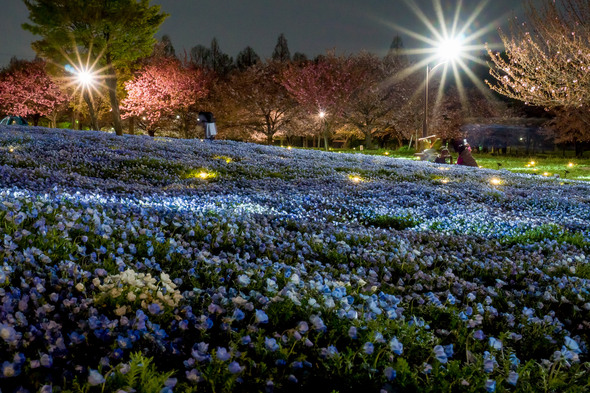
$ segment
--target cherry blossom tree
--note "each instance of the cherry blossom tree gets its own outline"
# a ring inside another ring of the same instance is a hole
[[[361,84],[360,77],[354,66],[354,62],[351,57],[338,57],[330,53],[314,62],[292,65],[282,73],[281,82],[287,90],[304,108],[310,114],[322,115],[324,147],[328,150],[328,141],[330,133],[330,129],[337,121],[341,119],[344,113],[345,104],[355,89]]]
[[[189,115],[192,108],[198,100],[204,98],[208,93],[207,78],[202,71],[188,66],[173,58],[159,58],[144,66],[134,78],[125,84],[127,96],[122,102],[123,118],[136,117],[145,125],[146,130],[150,136],[154,136],[156,131],[161,128],[163,120],[171,118],[176,115],[180,117],[184,124],[183,129],[186,137],[189,133]]]
[[[46,68],[46,62],[40,59],[29,61],[12,59],[8,68],[0,72],[0,107],[8,114],[31,118],[36,126],[41,117],[46,117],[50,120],[51,126],[55,128],[57,115],[69,100],[68,95],[58,86],[59,82],[48,74]]]
[[[494,83],[488,82],[491,88],[502,95],[524,102],[529,105],[537,105],[556,113],[563,118],[568,118],[567,122],[556,122],[569,125],[560,129],[571,136],[561,138],[581,141],[590,140],[590,76],[590,3],[586,0],[543,0],[540,6],[530,0],[527,0],[527,15],[528,23],[520,23],[517,19],[512,23],[510,35],[500,31],[500,35],[505,47],[505,54],[487,49],[493,64],[490,73],[495,80]],[[575,129],[570,126],[576,124]]]
[[[264,135],[267,143],[272,144],[274,135],[290,122],[296,102],[278,80],[284,65],[277,61],[270,61],[253,65],[241,72],[233,74],[226,86],[227,97],[237,112],[236,116],[233,116],[235,125],[239,126]]]

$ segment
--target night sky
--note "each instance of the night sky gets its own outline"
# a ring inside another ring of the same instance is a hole
[[[169,17],[162,26],[158,37],[168,34],[178,54],[199,44],[208,46],[215,36],[222,50],[235,58],[236,54],[249,45],[263,58],[270,56],[280,33],[285,33],[292,54],[298,51],[312,57],[332,49],[345,54],[356,53],[363,49],[381,55],[386,52],[394,36],[400,34],[407,49],[426,45],[397,30],[392,23],[421,34],[431,36],[425,26],[414,14],[404,0],[171,0],[154,0],[151,4],[160,4]],[[3,0],[2,5],[3,18],[0,27],[0,66],[6,65],[12,56],[29,59],[35,56],[29,44],[36,38],[21,28],[21,24],[27,21],[28,11],[21,0]],[[499,43],[496,28],[502,25],[515,13],[520,14],[523,0],[493,0],[488,2],[484,10],[476,19],[470,30],[472,32],[485,26],[490,26],[490,32],[477,41]],[[415,4],[437,24],[432,0],[413,0]],[[450,26],[455,7],[461,2],[456,0],[442,0]],[[480,1],[464,0],[461,14],[465,20],[478,5]]]

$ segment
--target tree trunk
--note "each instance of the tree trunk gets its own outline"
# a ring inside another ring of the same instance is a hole
[[[149,136],[153,138],[154,136],[155,138],[155,130],[149,129],[147,131]]]
[[[365,149],[370,150],[368,149],[372,149],[372,135],[370,131],[369,130],[366,134],[365,132]]]
[[[115,70],[112,64],[111,54],[107,51],[106,55],[107,67],[108,75],[106,79],[106,84],[108,88],[112,112],[113,124],[116,134],[120,136],[123,135],[120,112],[119,108],[119,104],[117,96],[117,78]]]
[[[129,118],[129,126],[128,131],[130,135],[134,135],[135,133],[135,116],[134,118],[133,116]]]
[[[90,128],[94,130],[99,130],[96,115],[90,95],[87,89],[84,89],[83,96],[84,99],[88,106],[89,110],[90,117],[91,123]]]

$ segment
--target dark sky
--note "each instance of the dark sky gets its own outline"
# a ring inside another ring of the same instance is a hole
[[[405,0],[152,0],[150,4],[160,4],[169,17],[162,26],[158,37],[168,34],[178,54],[198,44],[208,46],[215,36],[222,50],[235,58],[236,54],[249,45],[263,58],[270,56],[280,34],[285,33],[292,54],[298,51],[313,57],[334,48],[338,53],[356,53],[363,49],[380,55],[385,53],[395,35],[400,33],[391,24],[396,24],[417,33],[431,36],[424,24],[415,15]],[[11,57],[32,58],[34,54],[29,45],[36,38],[21,28],[21,24],[27,21],[28,11],[21,0],[2,0],[2,21],[0,25],[0,66],[6,65]],[[496,28],[505,23],[515,12],[520,13],[523,0],[490,0],[471,26],[470,33],[488,25],[491,31],[478,41],[498,42]],[[457,4],[462,3],[462,21],[466,20],[480,2],[476,0],[441,0],[450,26]],[[413,0],[415,4],[428,16],[433,23],[437,24],[432,0]],[[406,49],[425,45],[401,32]]]

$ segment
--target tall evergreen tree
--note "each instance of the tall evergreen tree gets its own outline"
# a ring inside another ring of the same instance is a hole
[[[192,63],[199,68],[209,69],[211,64],[211,50],[203,45],[200,44],[193,47],[190,52],[190,58]]]
[[[393,39],[387,54],[384,59],[386,64],[394,68],[407,65],[408,61],[405,51],[402,38],[397,34]]]
[[[223,52],[220,48],[216,38],[213,38],[210,48],[210,68],[217,74],[221,76],[226,76],[230,72],[233,67],[233,59],[228,55]]]
[[[78,58],[89,58],[91,63],[105,70],[104,81],[107,87],[112,111],[113,123],[117,135],[122,135],[122,127],[117,94],[118,71],[127,68],[130,63],[151,53],[156,42],[154,35],[168,15],[160,12],[160,5],[149,6],[149,0],[23,0],[29,12],[30,23],[23,24],[23,28],[43,38],[32,43],[33,49],[41,56],[59,64],[78,61]]]
[[[236,65],[239,70],[243,71],[248,68],[260,62],[260,57],[256,53],[252,47],[248,46],[238,54],[236,60]]]
[[[167,35],[163,35],[161,41],[160,39],[161,46],[162,44],[163,54],[164,56],[172,58],[176,57],[175,49],[172,43],[171,38]]]
[[[291,58],[290,53],[288,46],[287,40],[282,32],[278,38],[277,43],[272,54],[272,59],[276,61],[283,62],[289,62]]]

